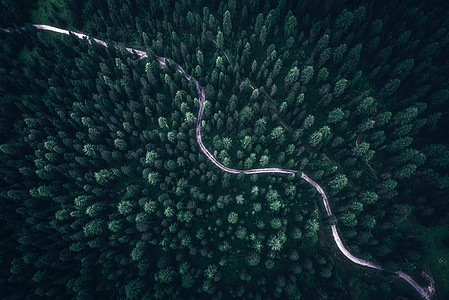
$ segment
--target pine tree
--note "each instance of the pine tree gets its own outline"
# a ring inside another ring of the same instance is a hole
[[[302,84],[307,85],[312,78],[314,74],[314,70],[313,66],[307,66],[302,70],[301,75],[301,83],[304,83]]]
[[[224,45],[224,40],[223,33],[220,31],[218,31],[216,39],[217,39],[217,44],[218,48],[222,50]]]
[[[382,90],[381,90],[380,94],[384,96],[390,96],[397,90],[400,85],[401,81],[400,79],[395,78],[386,83]]]
[[[232,31],[231,14],[228,10],[224,13],[223,22],[223,31],[226,36],[228,36],[230,35]]]
[[[297,67],[293,67],[286,76],[284,81],[286,86],[292,86],[297,80],[299,76],[299,71]]]
[[[296,28],[297,26],[297,20],[296,18],[290,10],[285,19],[284,32],[285,39],[293,36]]]
[[[348,80],[344,79],[340,79],[340,80],[336,82],[334,89],[334,94],[337,98],[338,97],[343,94],[346,88]]]
[[[266,26],[262,26],[261,30],[260,31],[259,40],[262,46],[266,43],[265,42],[267,35],[267,30]]]

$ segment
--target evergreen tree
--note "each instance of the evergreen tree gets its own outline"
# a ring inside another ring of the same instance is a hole
[[[223,22],[223,30],[224,34],[228,36],[230,35],[232,31],[231,14],[228,10],[224,13]]]
[[[348,81],[345,79],[340,79],[340,80],[336,82],[334,89],[334,94],[337,98],[338,97],[343,94],[346,88],[347,84]]]

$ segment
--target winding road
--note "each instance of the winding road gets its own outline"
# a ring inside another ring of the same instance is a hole
[[[177,64],[172,62],[177,71],[181,72],[188,81],[193,80],[197,88],[199,104],[199,108],[196,125],[196,139],[201,150],[204,154],[212,163],[223,171],[233,174],[237,174],[241,173],[248,174],[274,173],[289,174],[295,174],[299,172],[298,170],[285,169],[281,168],[268,168],[241,170],[227,167],[218,161],[203,144],[201,132],[202,132],[201,122],[204,110],[205,95],[203,87],[194,79],[184,71],[182,67]],[[359,265],[375,269],[385,271],[380,265],[357,257],[351,254],[345,247],[338,233],[336,225],[331,225],[331,229],[334,241],[341,253],[351,261]],[[428,287],[422,287],[406,273],[398,270],[395,274],[409,284],[425,299],[429,300],[435,292],[434,281],[430,276],[424,275],[430,282]],[[72,34],[81,39],[86,39],[89,44],[93,41],[105,47],[109,47],[106,42],[98,39],[92,38],[82,33],[74,32],[47,25],[35,24],[34,27],[38,29],[60,33],[68,35]],[[315,188],[322,197],[324,206],[328,216],[333,216],[327,196],[321,186],[303,172],[301,172],[301,178],[306,181]],[[131,48],[124,48],[129,52],[138,55],[139,59],[147,58],[148,54],[143,51]],[[160,67],[164,67],[168,59],[161,57],[156,57]],[[19,29],[2,29],[7,32],[17,31]]]

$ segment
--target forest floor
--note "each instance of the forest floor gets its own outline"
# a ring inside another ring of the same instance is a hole
[[[444,247],[443,240],[448,235],[449,229],[447,225],[436,225],[427,227],[420,224],[416,218],[411,214],[406,221],[403,222],[398,228],[401,232],[408,232],[413,231],[418,234],[426,249],[427,255],[423,256],[419,264],[425,268],[424,271],[433,277],[435,281],[435,289],[437,292],[437,296],[443,299],[444,295],[449,294],[449,275],[447,271],[449,270],[449,253],[448,248]],[[408,287],[404,287],[405,290]]]
[[[443,242],[444,237],[446,237],[449,230],[448,226],[441,225],[437,225],[430,227],[425,227],[416,222],[414,224],[418,230],[422,233],[421,238],[422,238],[428,252],[427,256],[423,257],[423,265],[428,267],[433,273],[436,283],[436,290],[440,296],[449,294],[449,276],[448,272],[449,268],[449,253],[448,249],[444,247]]]

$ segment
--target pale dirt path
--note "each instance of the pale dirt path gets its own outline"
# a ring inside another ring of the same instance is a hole
[[[215,165],[223,171],[233,174],[237,174],[241,173],[248,174],[273,173],[294,174],[300,171],[280,168],[268,168],[241,170],[229,168],[220,163],[209,151],[203,144],[201,134],[201,123],[204,110],[204,105],[205,99],[204,88],[199,84],[197,80],[193,79],[197,88],[199,104],[199,108],[196,126],[196,138],[199,146],[204,155]],[[331,225],[332,235],[337,246],[343,255],[353,262],[359,265],[379,270],[385,270],[377,264],[354,256],[346,249],[337,231],[336,225]],[[424,276],[430,281],[429,287],[423,288],[407,274],[402,271],[398,271],[394,273],[413,287],[424,299],[429,300],[435,292],[433,279],[429,275]],[[92,40],[105,47],[109,47],[106,42],[98,39],[92,38],[82,33],[74,32],[47,25],[35,24],[34,28],[65,34],[67,35],[72,34],[81,39],[86,39],[90,45]],[[321,186],[301,171],[301,177],[311,185],[321,194],[327,215],[333,216],[330,206],[327,196]],[[143,51],[131,48],[125,48],[128,52],[137,54],[140,59],[148,57],[147,53]],[[173,63],[177,70],[183,74],[188,81],[192,80],[191,76],[186,73],[180,65]],[[167,58],[163,57],[156,57],[161,68],[165,66]],[[8,29],[3,30],[7,32],[12,32]]]

